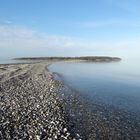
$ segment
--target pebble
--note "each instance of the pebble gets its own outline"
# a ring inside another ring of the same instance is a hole
[[[69,135],[67,135],[68,130],[64,112],[63,107],[63,101],[59,98],[58,93],[59,92],[55,87],[55,82],[52,78],[51,73],[44,71],[45,67],[39,64],[34,65],[30,65],[29,69],[25,70],[25,69],[13,77],[10,77],[0,82],[0,140],[21,139],[33,139],[42,140],[40,139],[56,140],[62,137],[69,140],[72,140],[73,137],[69,131]]]

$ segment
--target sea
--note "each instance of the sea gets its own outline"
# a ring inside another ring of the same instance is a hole
[[[60,78],[65,84],[79,92],[83,96],[88,98],[93,102],[95,101],[101,104],[104,104],[112,106],[119,109],[130,111],[130,112],[140,114],[140,63],[138,60],[134,59],[129,59],[125,58],[118,62],[81,62],[73,62],[75,61],[69,62],[65,62],[55,63],[49,66],[49,70],[58,74]]]

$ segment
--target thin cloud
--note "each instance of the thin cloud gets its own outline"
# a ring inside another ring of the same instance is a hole
[[[73,49],[75,46],[79,46],[78,42],[76,40],[69,37],[52,35],[49,35],[46,33],[39,32],[25,27],[19,26],[0,25],[0,49],[3,51],[0,51],[0,56],[7,56],[7,52],[10,55],[15,57],[16,55],[23,56],[30,55],[28,56],[39,55],[45,55],[43,56],[51,55],[64,55],[64,53],[62,54],[61,53],[65,50],[69,52],[69,50]]]
[[[53,47],[58,47],[62,45],[65,46],[69,46],[66,44],[71,44],[71,39],[67,37],[60,36],[56,36],[48,35],[44,33],[39,32],[34,30],[32,30],[28,28],[17,26],[13,26],[1,25],[0,27],[0,47],[4,47],[1,44],[4,43],[6,47],[10,47],[9,44],[10,41],[12,47],[14,42],[15,47],[41,47],[41,46],[46,47],[52,46]],[[20,46],[19,45],[20,43]]]
[[[101,28],[113,26],[111,27],[124,27],[139,28],[140,26],[140,22],[138,21],[130,21],[126,20],[114,19],[115,20],[110,20],[96,21],[90,21],[80,22],[79,25],[83,27],[90,28]]]
[[[108,55],[108,54],[120,56],[120,52],[124,53],[125,52],[129,51],[130,49],[134,49],[138,46],[140,45],[140,38],[130,39],[123,40],[109,41],[100,41],[102,40],[90,41],[82,40],[64,36],[49,35],[46,33],[39,32],[25,27],[17,26],[0,25],[0,57],[14,57],[35,56],[68,56],[89,55]]]
[[[12,25],[13,23],[13,21],[9,20],[0,20],[0,24],[5,25]]]

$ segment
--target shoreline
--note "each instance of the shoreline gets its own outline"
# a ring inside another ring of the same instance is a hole
[[[121,139],[125,138],[129,140],[130,139],[139,138],[140,136],[139,130],[140,126],[137,122],[140,122],[140,119],[135,117],[124,111],[115,109],[115,108],[95,102],[92,103],[87,97],[87,99],[79,93],[69,87],[63,82],[57,81],[54,74],[48,70],[48,66],[57,62],[64,62],[66,61],[52,60],[47,60],[39,62],[28,64],[20,64],[0,65],[0,104],[1,112],[0,116],[1,124],[1,131],[0,138],[2,139],[15,138],[20,139],[20,138],[40,140],[41,139],[56,139],[81,140],[79,139],[86,140],[100,139],[102,140],[111,138],[114,139]],[[65,62],[71,62],[70,60]],[[136,124],[138,126],[132,126]]]
[[[71,120],[70,120],[69,124],[74,123],[75,127],[75,130],[83,137],[81,138],[85,140],[102,139],[100,140],[109,139],[124,139],[124,138],[129,140],[133,139],[137,139],[140,138],[140,132],[139,134],[140,126],[140,118],[139,113],[133,112],[123,109],[118,108],[114,106],[100,102],[85,95],[74,89],[70,86],[64,81],[63,76],[56,73],[58,77],[59,75],[60,79],[62,82],[68,89],[72,94],[68,97],[66,105],[67,107],[66,111]]]
[[[62,83],[66,90],[65,99],[67,103],[65,105],[66,109],[66,113],[69,119],[68,124],[69,126],[73,125],[74,132],[78,133],[81,137],[84,140],[102,139],[100,140],[109,139],[123,139],[125,138],[129,140],[130,139],[138,139],[140,136],[139,130],[140,130],[140,115],[133,112],[130,112],[126,110],[117,108],[108,104],[101,103],[95,100],[91,100],[90,98],[85,95],[82,94],[78,91],[67,85],[67,84],[63,79],[63,76],[56,73],[59,78],[59,75],[62,79],[60,79]],[[76,61],[59,61],[56,63],[65,63],[74,62]],[[56,79],[56,80],[60,80],[58,79]],[[83,61],[86,62],[88,61]]]

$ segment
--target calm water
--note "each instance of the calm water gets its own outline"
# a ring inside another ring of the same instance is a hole
[[[20,61],[7,59],[0,59],[0,64],[8,64],[21,63]]]
[[[94,102],[96,99],[96,102],[103,103],[122,109],[123,109],[134,112],[140,113],[140,71],[139,62],[138,62],[131,60],[124,60],[120,62],[102,63],[80,62],[72,62],[56,63],[49,66],[49,70],[59,73],[66,84],[80,92],[82,94],[89,98]]]
[[[6,59],[0,58],[0,64],[10,64],[23,63],[29,63],[38,62],[34,60],[33,61],[29,60],[18,60]]]

